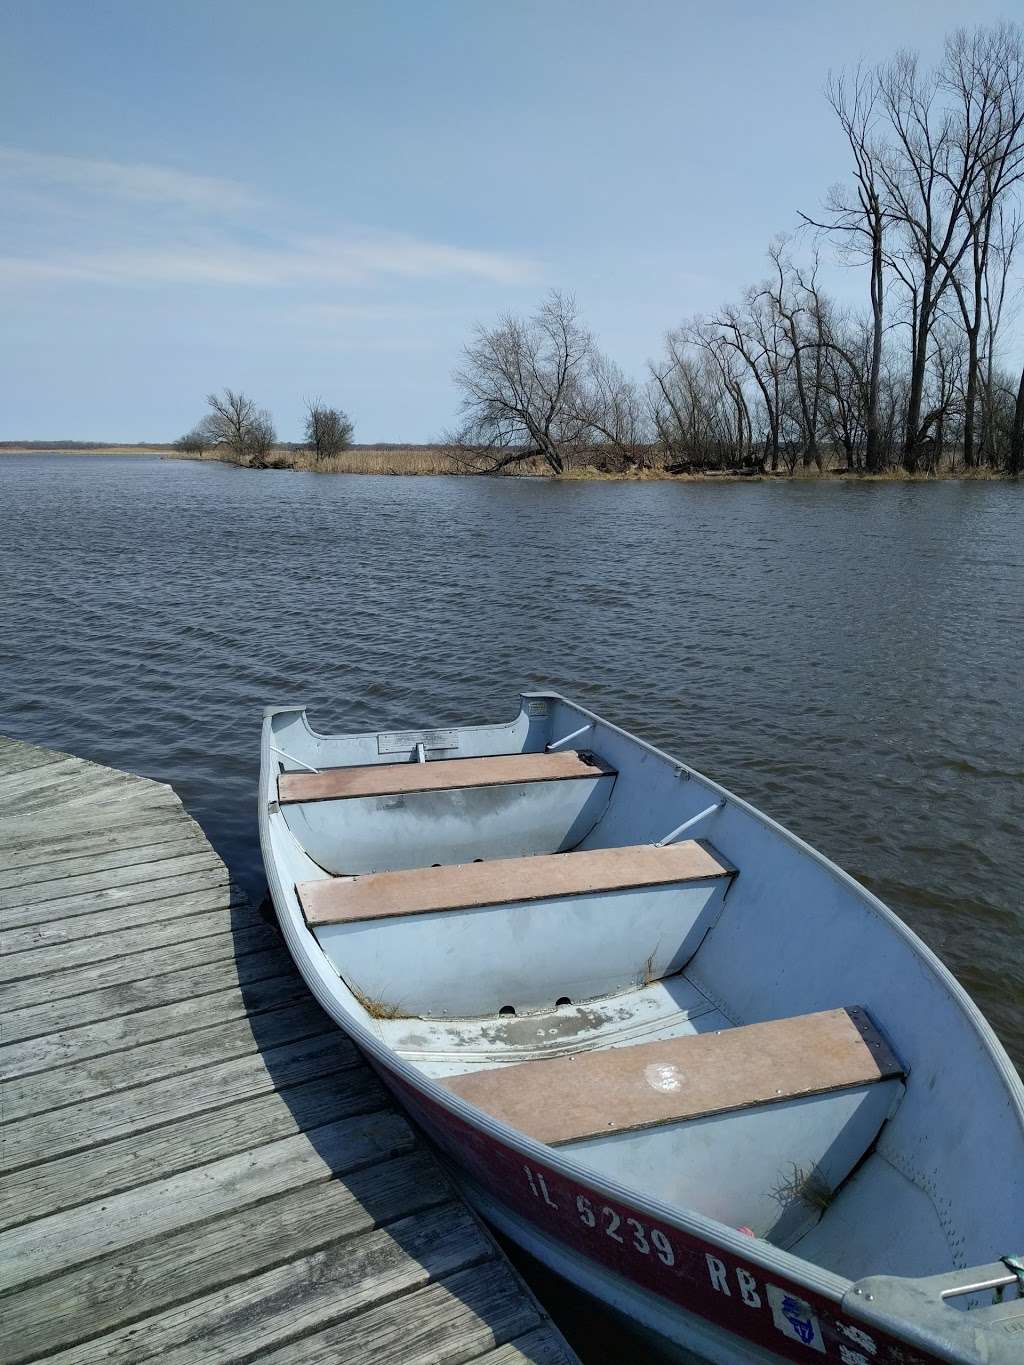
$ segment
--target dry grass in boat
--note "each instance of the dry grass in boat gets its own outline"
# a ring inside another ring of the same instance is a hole
[[[830,1206],[835,1196],[834,1192],[818,1167],[804,1168],[792,1163],[790,1177],[781,1179],[770,1192],[771,1197],[784,1209],[797,1200],[809,1207],[824,1213]]]
[[[350,983],[348,983],[350,990],[357,1001],[364,1009],[370,1017],[381,1021],[409,1018],[414,1017],[402,1011],[400,1004],[388,1002],[381,997],[369,996]]]
[[[641,975],[639,983],[641,987],[647,987],[655,983],[659,978],[655,975],[654,968],[654,964],[659,945],[658,945],[651,951],[646,960]]]

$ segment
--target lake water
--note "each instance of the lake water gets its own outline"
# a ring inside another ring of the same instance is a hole
[[[992,483],[890,484],[675,484],[308,475],[142,458],[0,457],[0,731],[172,783],[238,878],[255,897],[264,893],[255,808],[261,706],[303,700],[319,731],[410,728],[510,718],[520,689],[551,685],[713,776],[819,847],[888,902],[945,960],[982,1007],[1019,1067],[1024,1057],[1024,486]]]

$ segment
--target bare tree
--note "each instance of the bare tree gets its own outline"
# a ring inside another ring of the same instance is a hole
[[[774,277],[763,286],[762,294],[769,302],[777,318],[787,349],[785,367],[791,382],[805,468],[813,461],[821,473],[824,463],[818,446],[818,423],[824,350],[824,300],[817,283],[818,262],[816,257],[811,272],[806,278],[785,254],[783,241],[771,244],[769,255],[774,267]]]
[[[1011,438],[1006,470],[1012,477],[1017,477],[1024,473],[1024,368],[1022,368],[1015,404]]]
[[[205,398],[210,411],[204,421],[204,429],[213,444],[224,447],[240,461],[246,458],[248,451],[249,429],[257,414],[255,403],[240,391],[236,392],[226,387],[222,394],[211,393]]]
[[[633,468],[648,464],[651,450],[651,433],[647,410],[640,392],[615,363],[599,352],[592,350],[584,377],[575,392],[576,415],[581,429],[596,446],[604,458],[610,457],[619,468]]]
[[[247,445],[246,452],[249,464],[254,467],[265,468],[276,438],[276,431],[269,411],[261,408],[249,424],[246,433]]]
[[[767,425],[764,441],[764,460],[775,472],[778,468],[782,439],[783,405],[784,339],[779,317],[761,289],[748,289],[743,308],[728,307],[711,323],[719,330],[724,344],[732,349],[745,365],[762,401]]]
[[[717,375],[710,373],[707,355],[692,346],[687,330],[681,328],[666,335],[664,358],[651,366],[651,385],[650,408],[658,441],[670,472],[685,472],[720,466],[731,444],[721,422],[722,413],[720,403],[722,389]]]
[[[721,410],[720,420],[721,436],[731,458],[742,467],[748,463],[753,442],[753,427],[750,403],[743,384],[747,376],[744,364],[712,324],[699,320],[690,328],[689,335],[692,346],[700,351],[705,358],[707,374],[713,393],[720,396],[715,406]]]
[[[305,435],[307,446],[319,462],[338,454],[350,446],[354,430],[353,423],[344,411],[327,406],[320,398],[307,400],[306,406]]]
[[[182,453],[195,457],[201,457],[211,443],[202,422],[175,441],[174,448]]]
[[[461,425],[448,442],[465,467],[490,473],[539,456],[553,473],[563,473],[569,453],[580,444],[586,428],[581,392],[593,352],[593,339],[580,323],[573,297],[552,291],[529,320],[506,314],[494,328],[477,327],[473,342],[465,348],[463,365],[452,376],[462,395],[460,406]]]
[[[886,214],[900,232],[899,244],[888,260],[907,290],[911,339],[911,374],[905,425],[904,458],[911,472],[916,466],[919,446],[928,433],[921,419],[931,330],[950,275],[969,245],[970,236],[964,225],[965,198],[972,169],[960,165],[958,182],[949,194],[949,183],[955,172],[955,146],[951,118],[940,106],[937,77],[920,73],[916,56],[904,51],[878,72],[878,93],[894,138],[879,160],[879,174],[886,191]]]
[[[965,419],[965,400],[969,362],[969,344],[967,335],[946,312],[937,316],[930,335],[928,367],[926,372],[925,405],[927,416],[923,427],[931,433],[920,442],[921,453],[928,473],[934,474],[947,446],[957,447],[953,444],[959,434],[961,440]]]
[[[654,435],[670,470],[680,472],[705,469],[746,468],[752,466],[756,404],[744,385],[748,379],[747,366],[714,322],[696,319],[666,333],[663,357],[649,365],[648,403]]]
[[[253,401],[240,391],[225,388],[221,394],[209,393],[206,401],[211,410],[200,425],[207,438],[208,444],[226,449],[237,462],[263,468],[276,437],[272,419],[267,409],[258,409]]]
[[[994,248],[1004,227],[1003,200],[1024,173],[1024,50],[1020,30],[1006,23],[991,29],[959,30],[947,39],[939,80],[953,102],[957,168],[975,164],[966,178],[964,213],[969,225],[969,249],[965,255],[963,272],[952,268],[950,278],[958,302],[968,345],[963,435],[965,464],[976,463],[975,412],[982,375],[982,332],[987,310],[987,291]]]
[[[995,462],[995,443],[993,437],[996,409],[1001,407],[1007,393],[995,383],[995,370],[1001,326],[1014,294],[1010,287],[1011,267],[1024,234],[1024,220],[1017,205],[998,204],[995,211],[984,290],[985,322],[981,367],[982,409],[982,436],[979,442],[982,458]]]
[[[918,446],[928,437],[928,421],[923,409],[930,334],[947,289],[956,283],[963,261],[972,261],[982,221],[1024,170],[1024,105],[1020,84],[1021,50],[1020,31],[1006,24],[996,29],[954,33],[947,41],[943,64],[933,73],[921,74],[915,56],[904,51],[878,74],[879,101],[894,139],[878,163],[886,195],[886,213],[898,229],[899,247],[890,254],[890,264],[907,290],[911,333],[911,369],[904,442],[906,467],[915,468]],[[977,336],[967,381],[977,390]],[[970,328],[980,327],[981,305],[967,309]],[[967,421],[973,422],[973,392]],[[981,251],[977,270],[985,270]]]
[[[869,262],[869,289],[872,327],[867,383],[867,394],[865,467],[871,473],[880,468],[880,391],[885,299],[884,244],[887,221],[879,172],[880,151],[876,138],[877,76],[858,67],[851,77],[829,75],[825,94],[846,136],[854,162],[854,192],[838,184],[830,190],[826,204],[828,219],[823,222],[800,214],[805,223],[839,235],[848,252]]]

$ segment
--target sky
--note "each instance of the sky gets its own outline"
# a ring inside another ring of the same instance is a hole
[[[429,442],[453,424],[458,400],[450,375],[473,328],[506,312],[528,313],[551,287],[571,292],[602,348],[638,378],[669,327],[731,299],[764,274],[770,239],[798,228],[797,210],[816,211],[829,185],[847,175],[847,149],[821,93],[829,69],[884,59],[905,45],[934,60],[948,29],[1011,17],[1009,7],[980,0],[866,0],[860,4],[685,0],[229,0],[0,0],[0,439],[171,440],[198,421],[211,388],[240,387],[273,413],[282,440],[300,439],[304,400],[319,396],[353,416],[357,441]],[[830,288],[849,306],[862,306],[867,281],[839,263],[827,271]]]

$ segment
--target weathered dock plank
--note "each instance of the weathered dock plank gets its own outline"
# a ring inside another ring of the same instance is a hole
[[[353,1047],[310,998],[272,927],[248,905],[171,789],[156,783],[0,736],[0,921],[3,925],[0,1096],[4,1118],[0,1199],[0,1363],[194,1362],[267,1361],[278,1365],[455,1364],[566,1365],[575,1358],[475,1216],[469,1211]]]
[[[492,1361],[494,1340],[513,1337],[535,1326],[515,1279],[501,1264],[492,1263],[453,1275],[447,1282],[417,1290],[404,1301],[404,1313],[396,1316],[388,1304],[296,1341],[260,1359],[277,1365],[329,1365],[342,1358],[371,1362],[375,1365],[442,1365],[474,1359]],[[521,1340],[529,1355],[509,1341],[504,1349],[513,1351],[502,1359],[501,1365],[541,1365],[544,1361],[561,1362],[565,1356],[536,1354],[544,1345]]]
[[[65,877],[109,869],[128,868],[141,863],[175,857],[183,852],[205,851],[208,847],[197,829],[183,831],[180,835],[151,842],[126,843],[123,839],[113,846],[107,844],[97,849],[95,837],[79,836],[60,842],[64,853],[58,857],[53,849],[39,848],[14,854],[4,851],[4,867],[0,872],[0,888],[4,889],[34,883],[40,876]],[[153,826],[154,835],[160,826]]]
[[[292,1085],[336,1073],[358,1064],[359,1057],[351,1043],[336,1030],[247,1056],[71,1105],[5,1125],[3,1167],[9,1170],[67,1154],[178,1119],[211,1110],[267,1092],[279,1092]]]
[[[0,1082],[0,1109],[7,1122],[33,1114],[75,1104],[140,1084],[178,1076],[263,1049],[333,1031],[333,1023],[313,1000],[303,999],[269,1013],[261,1023],[258,1043],[248,1019],[235,1020],[133,1048],[131,1070],[126,1069],[119,1053]]]
[[[384,1093],[362,1067],[347,1074],[343,1086],[336,1077],[321,1078],[289,1090],[286,1098],[276,1093],[160,1127],[142,1142],[130,1136],[13,1172],[4,1178],[3,1217],[12,1227],[48,1213],[99,1200],[142,1183],[216,1161],[238,1153],[252,1152],[277,1140],[316,1130],[316,1143],[330,1137],[321,1131],[343,1114],[357,1115],[378,1110],[385,1102]],[[397,1124],[400,1118],[384,1111]]]
[[[208,960],[196,965],[180,961],[159,976],[119,982],[100,989],[9,1011],[0,1016],[4,1039],[12,1042],[36,1037],[54,1030],[96,1022],[137,1011],[144,1011],[157,1005],[192,999],[221,990],[228,978],[244,986],[282,973],[281,955],[278,946],[234,957],[230,954],[212,954],[206,944],[196,956]]]
[[[103,1056],[159,1040],[181,1038],[208,1025],[248,1017],[309,995],[293,966],[277,956],[279,974],[247,984],[244,988],[222,990],[86,1025],[64,1029],[19,1043],[9,1042],[3,1056],[4,1074],[9,1077],[31,1074],[89,1058]]]
[[[183,870],[176,875],[164,876],[149,882],[122,887],[106,888],[90,892],[75,892],[73,886],[66,896],[41,902],[30,902],[0,910],[0,925],[7,929],[29,924],[46,923],[53,919],[84,915],[117,907],[135,905],[167,899],[228,884],[227,870],[217,860],[203,868]],[[158,907],[154,907],[152,913],[155,918],[160,913]]]
[[[95,912],[85,918],[80,916],[4,931],[5,953],[20,955],[17,962],[5,962],[5,973],[15,980],[20,975],[40,974],[31,968],[44,964],[43,971],[65,970],[70,966],[118,955],[118,946],[124,944],[124,954],[166,945],[205,933],[222,932],[246,921],[258,923],[259,912],[247,905],[238,892],[235,906],[218,889],[209,898],[176,898],[163,902],[161,919],[154,924],[152,910],[146,905]],[[53,954],[52,965],[35,949],[50,949]],[[230,914],[230,923],[221,923]]]
[[[451,1200],[451,1190],[433,1162],[421,1152],[412,1151],[347,1174],[345,1178],[317,1181],[216,1219],[197,1230],[191,1226],[45,1280],[9,1302],[13,1311],[0,1320],[0,1357],[11,1362],[24,1360],[27,1341],[36,1352],[59,1350],[75,1343],[76,1327],[63,1314],[64,1306],[88,1296],[93,1305],[89,1325],[99,1334],[129,1319],[145,1316],[268,1269],[309,1251]]]

